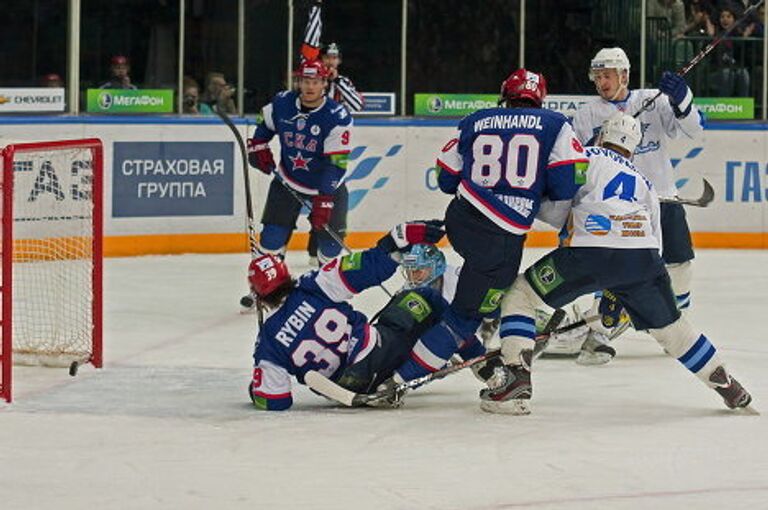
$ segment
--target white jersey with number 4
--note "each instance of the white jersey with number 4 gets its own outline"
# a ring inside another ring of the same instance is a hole
[[[678,138],[683,135],[692,138],[699,137],[703,131],[703,118],[695,105],[691,105],[691,109],[687,116],[678,119],[666,95],[661,94],[652,105],[638,117],[643,135],[640,143],[635,149],[633,161],[638,170],[651,181],[657,192],[662,196],[673,196],[677,194],[673,169],[668,152],[668,138]],[[613,116],[619,111],[632,115],[641,110],[644,101],[658,94],[658,89],[630,90],[628,97],[623,101],[608,101],[599,97],[583,105],[575,114],[573,120],[574,129],[579,140],[586,144],[598,134],[604,121]]]
[[[589,159],[589,168],[586,182],[579,190],[574,198],[568,225],[569,235],[564,244],[573,247],[600,247],[622,249],[661,248],[660,210],[658,196],[649,181],[637,171],[633,163],[612,150],[600,147],[587,147],[585,151]]]

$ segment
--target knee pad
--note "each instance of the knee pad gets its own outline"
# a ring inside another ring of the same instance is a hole
[[[677,263],[666,265],[667,270],[670,277],[673,291],[675,295],[678,309],[682,311],[686,309],[690,306],[690,297],[692,273],[692,261],[688,261],[681,263]]]
[[[283,226],[272,224],[265,224],[263,226],[259,241],[259,251],[266,254],[280,255],[284,255],[286,250],[286,246],[291,234],[292,230]]]

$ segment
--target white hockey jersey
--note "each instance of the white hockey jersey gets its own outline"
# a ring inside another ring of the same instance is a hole
[[[668,152],[668,138],[679,138],[682,134],[692,139],[702,135],[704,119],[695,105],[691,105],[691,110],[685,118],[678,119],[666,95],[661,94],[651,106],[638,117],[643,135],[642,140],[635,150],[633,163],[642,174],[648,178],[661,196],[673,196],[677,194],[673,169]],[[575,114],[573,120],[574,129],[578,138],[585,144],[590,143],[593,137],[598,134],[604,121],[620,111],[633,115],[642,108],[643,101],[658,94],[658,89],[640,89],[630,91],[628,97],[623,101],[608,101],[599,97],[583,105]]]
[[[623,249],[661,248],[660,206],[658,196],[650,182],[636,169],[633,163],[612,150],[600,147],[586,147],[586,153],[590,161],[586,182],[579,190],[574,198],[570,216],[567,226],[569,236],[563,244],[573,247],[599,247]]]

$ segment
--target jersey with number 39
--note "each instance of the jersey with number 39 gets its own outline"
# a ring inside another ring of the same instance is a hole
[[[586,153],[590,160],[590,164],[586,182],[579,190],[574,198],[568,225],[569,236],[565,241],[566,245],[574,247],[599,247],[623,249],[660,248],[661,244],[660,209],[658,196],[651,184],[635,167],[632,162],[610,149],[599,147],[586,147]]]
[[[535,108],[492,108],[478,111],[462,119],[459,124],[457,135],[444,146],[437,159],[439,169],[438,184],[443,192],[451,194],[456,193],[501,228],[515,234],[524,234],[530,229],[543,198],[547,197],[552,200],[570,200],[584,179],[588,163],[582,147],[566,117],[556,112]]]
[[[388,279],[399,265],[387,253],[377,247],[332,260],[318,271],[312,271],[301,276],[296,285],[283,304],[267,317],[259,333],[255,351],[252,390],[255,406],[267,410],[282,410],[292,406],[291,376],[303,384],[305,374],[310,370],[316,370],[334,380],[339,377],[344,368],[365,357],[377,343],[378,333],[368,323],[365,315],[357,311],[347,302],[353,295]]]

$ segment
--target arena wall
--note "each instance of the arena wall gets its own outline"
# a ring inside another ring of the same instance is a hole
[[[108,117],[0,117],[0,146],[15,141],[56,140],[92,137],[103,139],[105,152],[105,254],[111,256],[197,252],[247,252],[242,164],[232,133],[216,118]],[[348,244],[353,247],[367,247],[394,224],[409,219],[441,217],[450,197],[437,191],[434,166],[435,154],[452,135],[456,120],[384,119],[357,119],[348,178],[350,204]],[[697,197],[702,189],[701,178],[706,177],[716,190],[716,199],[707,209],[687,207],[696,246],[710,248],[768,248],[768,126],[759,123],[739,124],[709,125],[702,139],[673,141],[671,152],[682,197]],[[251,181],[257,221],[270,179],[252,170]],[[539,226],[529,237],[529,245],[540,246],[555,245],[554,232]],[[302,218],[290,248],[300,248],[306,241],[308,224]],[[249,120],[236,123],[244,137],[255,127]]]

